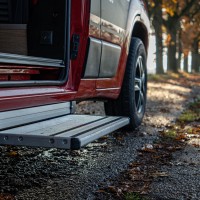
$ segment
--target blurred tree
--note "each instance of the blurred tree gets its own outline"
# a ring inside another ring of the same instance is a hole
[[[189,66],[189,64],[188,53],[186,56],[184,53],[184,68],[183,68],[185,72],[189,72],[189,68],[188,70]]]
[[[163,39],[162,35],[163,33],[162,28],[163,24],[162,13],[162,1],[160,0],[147,0],[146,3],[148,7],[150,18],[152,22],[153,27],[155,32],[156,42],[156,73],[158,74],[162,74],[164,73],[163,62]]]
[[[200,72],[200,56],[199,52],[200,46],[200,5],[199,7],[199,11],[194,16],[191,20],[192,28],[194,31],[194,36],[191,50],[192,54],[192,61],[191,65],[192,67],[192,71],[196,72]]]
[[[162,0],[163,4],[163,12],[164,10],[163,17],[163,23],[165,26],[167,30],[168,36],[168,43],[167,41],[168,49],[168,70],[175,72],[179,71],[178,70],[177,46],[178,42],[178,34],[181,27],[181,20],[184,16],[189,14],[194,5],[194,4],[199,2],[199,0]]]
[[[200,12],[199,14],[200,8],[200,3],[199,5],[197,1],[193,6],[191,10],[187,16],[183,17],[182,22],[182,34],[181,39],[183,44],[184,54],[185,59],[189,59],[185,57],[188,56],[189,52],[192,52],[192,64],[191,62],[192,71],[197,72],[199,71],[199,51],[200,33]]]
[[[185,18],[184,16],[181,22],[181,29],[182,27],[180,42],[181,40],[182,45],[183,49],[182,47],[182,52],[184,56],[184,68],[183,68],[185,72],[188,72],[189,58],[188,60],[189,52],[191,51],[193,35],[193,30],[191,29],[190,18],[185,16]]]
[[[192,55],[192,66],[191,64],[192,68],[192,71],[195,72],[200,72],[200,56],[199,52],[200,40],[200,34],[199,37],[195,38],[193,42]]]
[[[164,73],[163,66],[163,30],[167,36],[166,43],[168,50],[167,60],[168,70],[170,71],[177,72],[180,67],[182,51],[184,55],[184,67],[185,71],[188,71],[188,56],[190,51],[192,50],[192,64],[194,71],[197,71],[199,60],[199,36],[193,33],[200,33],[198,29],[200,22],[200,0],[146,0],[147,5],[149,10],[150,18],[155,31],[156,41],[156,59],[157,73]]]
[[[181,28],[178,34],[178,58],[177,65],[178,69],[181,69],[181,64],[183,49],[182,40],[181,39],[182,31]]]

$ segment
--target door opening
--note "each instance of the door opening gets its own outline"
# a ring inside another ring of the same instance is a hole
[[[69,1],[65,0],[0,0],[0,85],[6,81],[32,81],[36,82],[45,81],[57,81],[63,79],[67,64],[67,55],[69,52],[67,46],[69,46],[67,39],[69,34],[69,19],[68,21],[69,13]]]

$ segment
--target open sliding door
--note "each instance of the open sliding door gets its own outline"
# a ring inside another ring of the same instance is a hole
[[[69,60],[70,26],[70,0],[58,0],[60,1],[52,0],[0,0],[0,86],[23,86],[39,84],[45,85],[51,84],[51,85],[63,83],[67,78],[67,73],[66,75]]]

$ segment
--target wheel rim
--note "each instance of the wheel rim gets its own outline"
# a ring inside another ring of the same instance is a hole
[[[145,104],[146,87],[146,77],[144,65],[143,61],[143,57],[141,56],[139,56],[137,60],[136,66],[135,83],[135,101],[137,113],[139,114],[143,112]]]

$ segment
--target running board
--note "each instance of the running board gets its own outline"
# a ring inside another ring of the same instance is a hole
[[[0,131],[0,144],[3,145],[30,146],[33,147],[61,148],[62,149],[78,149],[99,138],[129,124],[129,119],[124,117],[109,117],[99,116],[81,115],[69,114],[67,115],[54,117],[50,119],[45,119],[38,122],[34,122],[27,124],[20,125],[14,128],[8,128]],[[38,118],[38,112],[37,115]]]

